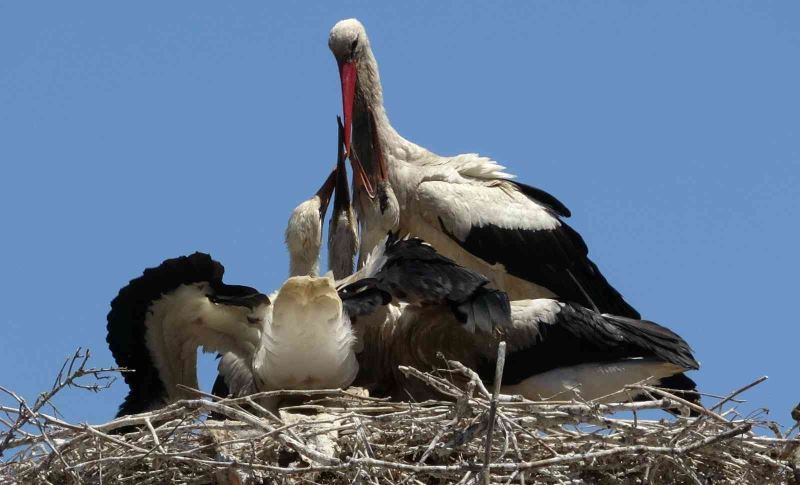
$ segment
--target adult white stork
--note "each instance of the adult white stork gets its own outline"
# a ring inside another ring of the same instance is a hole
[[[337,61],[340,73],[347,152],[353,162],[356,194],[356,208],[360,219],[364,208],[375,195],[376,171],[370,133],[369,108],[373,108],[376,127],[385,160],[387,175],[399,203],[399,219],[396,230],[424,239],[444,255],[488,277],[492,285],[507,292],[512,299],[560,297],[603,312],[635,318],[640,316],[605,279],[598,268],[588,257],[588,249],[581,236],[560,218],[570,216],[569,210],[553,196],[539,189],[511,180],[512,176],[493,160],[471,153],[446,157],[435,154],[400,136],[390,123],[384,108],[382,88],[377,64],[365,29],[356,19],[339,21],[330,31],[329,46]],[[361,257],[371,250],[376,238],[362,232]]]

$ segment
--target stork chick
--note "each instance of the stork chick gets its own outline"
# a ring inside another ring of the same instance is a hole
[[[222,280],[224,267],[205,253],[195,253],[191,255],[167,260],[157,267],[145,270],[142,276],[130,281],[113,300],[107,319],[107,343],[118,365],[132,370],[122,375],[131,390],[120,407],[118,415],[131,414],[147,411],[188,396],[177,384],[197,388],[196,357],[198,346],[207,352],[233,351],[244,354],[253,352],[259,344],[260,328],[266,321],[269,305],[268,297],[249,287],[224,284]]]
[[[285,233],[285,241],[290,257],[290,267],[289,272],[290,276],[310,275],[315,276],[319,274],[319,255],[321,247],[323,234],[322,225],[327,208],[337,180],[337,170],[334,169],[314,196],[298,205],[291,214]]]

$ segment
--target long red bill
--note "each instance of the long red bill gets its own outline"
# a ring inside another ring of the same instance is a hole
[[[358,158],[355,152],[353,152],[350,157],[351,162],[353,169],[354,185],[358,184],[365,190],[370,199],[374,199],[376,194],[376,193],[362,164]]]
[[[341,82],[344,124],[344,131],[345,153],[348,157],[350,154],[351,135],[352,121],[352,113],[357,76],[357,71],[355,61],[347,61],[339,63],[340,78]]]
[[[377,180],[380,182],[385,182],[388,178],[388,171],[380,141],[379,135],[377,131],[377,126],[375,119],[374,113],[371,106],[368,106],[369,123],[369,127],[371,135],[372,147],[372,152],[374,156],[378,174]]]

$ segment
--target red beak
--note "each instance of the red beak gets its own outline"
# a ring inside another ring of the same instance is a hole
[[[344,131],[345,155],[350,156],[351,131],[352,125],[352,115],[357,75],[356,62],[352,61],[340,62],[339,65],[340,76],[342,91],[343,112],[344,124]]]

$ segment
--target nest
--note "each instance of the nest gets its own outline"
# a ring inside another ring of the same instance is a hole
[[[434,483],[615,483],[800,483],[800,443],[795,426],[786,432],[757,415],[746,417],[737,413],[738,395],[766,379],[762,378],[719,400],[706,410],[666,391],[643,384],[633,388],[648,395],[648,401],[617,404],[565,401],[536,402],[487,390],[471,371],[456,362],[445,362],[441,371],[424,373],[408,367],[401,370],[439,391],[450,400],[419,402],[392,402],[371,397],[357,389],[267,393],[233,399],[213,399],[198,392],[197,399],[180,401],[153,412],[126,417],[99,425],[73,424],[50,411],[54,397],[65,388],[77,387],[99,392],[117,369],[87,369],[88,352],[78,352],[68,360],[51,389],[31,404],[13,392],[0,387],[13,403],[1,407],[0,432],[0,483],[190,483],[194,484],[305,483],[429,484]],[[300,397],[304,401],[274,414],[256,403],[259,397],[272,394]],[[452,384],[453,373],[469,379],[466,389]],[[700,416],[686,417],[691,409]]]

